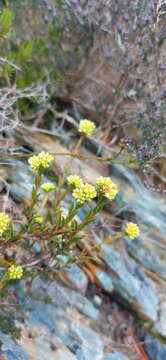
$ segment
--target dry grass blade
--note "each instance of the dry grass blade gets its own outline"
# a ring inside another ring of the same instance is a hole
[[[131,336],[134,346],[136,351],[139,356],[139,360],[149,360],[149,359],[146,354],[141,344],[139,343],[138,342],[136,337],[133,333],[131,329],[128,330],[128,335]]]

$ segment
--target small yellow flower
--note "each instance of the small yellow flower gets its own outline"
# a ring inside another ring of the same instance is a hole
[[[71,175],[67,177],[67,182],[75,187],[79,187],[79,186],[83,185],[83,181],[79,176],[75,175]]]
[[[7,230],[8,226],[11,222],[11,220],[8,215],[4,213],[0,213],[0,235],[1,237],[6,230]]]
[[[116,184],[112,184],[108,189],[106,188],[107,189],[103,189],[103,194],[107,199],[111,201],[114,200],[118,192],[118,188]]]
[[[134,238],[138,237],[139,233],[139,226],[138,228],[137,224],[130,222],[126,225],[125,230],[125,232],[127,236],[131,239],[136,239]]]
[[[102,177],[97,178],[96,183],[99,189],[99,192],[105,197],[111,201],[115,198],[118,192],[118,188],[116,184],[111,180],[112,179],[108,177],[104,177],[100,176]]]
[[[85,120],[81,120],[78,131],[83,134],[86,135],[87,135],[91,136],[93,133],[95,129],[95,124],[93,122],[86,119]]]
[[[78,203],[83,204],[87,201],[89,201],[96,197],[97,193],[96,192],[95,187],[90,184],[84,184],[76,188],[73,192],[73,196],[77,201]]]
[[[40,223],[38,224],[42,223],[43,219],[42,217],[35,217],[34,220],[35,223]]]
[[[21,266],[12,265],[8,270],[7,272],[7,276],[9,280],[16,279],[21,279],[23,275],[23,268],[22,270]]]
[[[96,179],[96,185],[100,188],[102,189],[104,187],[108,187],[112,185],[113,183],[111,179],[112,178],[106,177],[102,177],[102,176]]]
[[[49,192],[55,189],[55,185],[52,183],[47,182],[41,185],[41,189],[46,192]]]
[[[45,152],[42,152],[37,155],[32,155],[34,156],[30,157],[28,161],[32,169],[33,170],[37,170],[41,168],[48,168],[50,164],[53,160],[54,159],[53,155],[50,154]]]

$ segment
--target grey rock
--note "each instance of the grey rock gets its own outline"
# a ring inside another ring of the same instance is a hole
[[[88,284],[88,279],[86,275],[84,273],[76,264],[72,264],[67,271],[68,278],[71,283],[72,283],[74,287],[84,292],[86,291]]]
[[[103,360],[130,360],[127,356],[121,353],[117,352],[115,353],[110,353],[109,355],[109,353],[105,355],[104,356],[102,359]]]
[[[59,303],[59,308],[49,304],[43,304],[43,302],[35,302],[31,301],[28,305],[28,308],[31,306],[31,312],[28,310],[26,312],[26,327],[29,328],[38,327],[42,330],[39,331],[43,334],[40,339],[35,345],[38,352],[38,345],[41,350],[45,347],[46,354],[48,352],[48,348],[46,351],[47,344],[43,345],[44,339],[51,341],[54,335],[56,336],[56,345],[58,341],[58,343],[68,347],[74,351],[81,347],[81,341],[78,336],[74,336],[70,329],[71,324],[71,320],[68,316],[66,310],[62,310]]]
[[[13,341],[10,336],[2,333],[0,333],[0,342],[2,343],[1,347],[1,351],[5,353],[6,353],[9,358],[9,359],[14,360],[18,358],[19,360],[23,360],[30,359],[30,356],[25,349],[22,348],[17,341]]]
[[[102,304],[102,300],[103,301],[101,297],[97,295],[94,295],[94,299],[93,297],[94,301],[94,303],[99,306],[103,305]]]
[[[71,289],[63,286],[55,282],[44,281],[39,277],[34,279],[31,286],[32,297],[36,295],[41,301],[35,301],[30,298],[27,300],[26,307],[24,307],[25,317],[26,318],[25,323],[26,328],[30,329],[36,327],[40,329],[40,339],[35,344],[36,351],[40,354],[41,350],[41,359],[46,360],[42,355],[42,351],[48,354],[47,343],[44,345],[44,339],[50,340],[53,335],[54,334],[61,344],[68,347],[73,350],[78,360],[88,359],[93,358],[97,360],[102,358],[104,346],[99,334],[90,329],[80,324],[79,316],[79,312],[87,316],[91,319],[96,320],[99,315],[99,311],[94,306],[86,297]],[[43,303],[46,296],[50,298],[50,303]],[[75,314],[72,319],[71,317],[73,312]],[[23,296],[21,298],[23,302]]]
[[[24,198],[29,198],[29,199],[31,198],[31,194],[29,190],[29,192],[27,192],[26,188],[22,187],[19,186],[21,185],[14,185],[16,184],[12,185],[14,184],[10,185],[10,193],[13,198],[17,201],[21,201]]]
[[[27,318],[27,324],[29,327],[34,326],[36,326],[48,328],[49,331],[51,331],[55,332],[56,325],[55,322],[57,317],[55,309],[52,305],[48,304],[44,304],[44,303],[39,301],[35,302],[36,301],[29,300],[29,302],[27,302],[27,309],[25,309],[25,311]]]
[[[9,350],[7,351],[6,351],[2,353],[1,354],[6,357],[6,360],[18,360],[20,359],[16,356],[15,355],[14,353]]]
[[[163,344],[149,335],[147,335],[145,339],[145,343],[144,348],[149,358],[149,360],[165,360],[166,358],[166,345]]]
[[[112,292],[114,288],[112,279],[111,278],[110,274],[103,270],[99,270],[96,272],[96,276],[100,283],[106,292],[107,291]]]
[[[74,355],[67,347],[62,344],[59,344],[59,342],[57,338],[52,334],[47,331],[48,330],[43,331],[43,328],[38,328],[38,336],[34,337],[33,337],[32,341],[28,341],[28,347],[32,356],[28,357],[32,360],[64,360],[77,360],[77,359]],[[26,358],[25,357],[21,357],[21,355],[18,356],[13,352],[9,350],[2,353],[4,354],[6,360],[26,360]]]
[[[60,349],[53,355],[52,359],[50,357],[49,360],[78,360],[77,359],[71,351],[70,352],[67,348],[65,349]],[[48,357],[45,359],[48,360]],[[47,357],[47,354],[46,355]]]
[[[119,164],[112,164],[111,167],[111,176],[114,178],[115,182],[119,183],[120,191],[121,195],[125,200],[127,195],[127,201],[126,206],[132,208],[141,223],[148,226],[148,230],[146,233],[146,238],[153,234],[154,238],[154,228],[158,227],[158,236],[162,238],[166,233],[165,219],[166,207],[165,203],[159,199],[153,196],[151,192],[147,189],[142,181],[139,176],[137,176],[135,172],[130,169]],[[152,229],[152,233],[150,235],[150,229]]]
[[[103,343],[99,335],[92,330],[87,328],[88,327],[79,326],[73,323],[72,322],[70,328],[72,332],[72,333],[76,334],[79,338],[81,341],[81,349],[80,349],[76,352],[77,356],[78,354],[79,360],[88,360],[92,358],[96,360],[100,360],[103,353],[104,347]]]
[[[97,360],[101,360],[101,354],[97,354],[95,351],[95,350],[92,349],[92,350],[86,348],[82,348],[78,350],[77,353],[77,359],[80,360],[88,360],[92,359]]]
[[[97,308],[84,296],[78,292],[58,284],[57,282],[45,282],[45,285],[41,280],[40,282],[38,277],[33,281],[31,289],[33,293],[34,290],[39,290],[39,296],[45,296],[46,292],[49,297],[50,297],[53,304],[57,306],[58,306],[60,303],[62,308],[67,304],[74,307],[82,313],[91,318],[92,319],[97,320],[99,315],[99,312]]]
[[[31,193],[34,180],[32,173],[28,165],[23,163],[23,162],[16,159],[6,159],[8,160],[4,160],[11,165],[11,170],[10,168],[9,175],[10,179],[14,183],[10,185],[10,193],[13,197],[15,200],[19,201],[23,198],[29,198],[31,197]]]
[[[154,272],[159,274],[162,278],[166,279],[166,267],[162,266],[159,262],[159,260],[157,256],[150,251],[149,250],[149,249],[145,247],[145,244],[140,240],[142,239],[137,239],[132,241],[127,241],[127,247],[128,251],[133,257],[137,259],[148,269],[154,271]]]
[[[165,337],[166,337],[166,320],[165,322],[166,316],[166,301],[162,301],[160,304],[160,309],[158,318],[158,322],[154,325],[154,331]]]
[[[79,325],[75,323],[75,319],[71,320],[66,312],[66,309],[62,310],[61,306],[56,306],[49,304],[43,304],[42,302],[38,302],[30,301],[27,307],[31,306],[31,313],[27,309],[26,316],[26,327],[28,328],[39,327],[43,333],[43,326],[45,330],[43,337],[35,343],[35,348],[38,354],[41,352],[41,357],[43,360],[47,360],[43,355],[42,357],[43,350],[47,355],[49,350],[48,345],[48,341],[44,344],[44,339],[49,340],[54,333],[59,340],[59,342],[68,347],[74,351],[76,355],[78,360],[88,360],[92,357],[87,357],[93,355],[93,358],[97,360],[102,358],[103,353],[104,345],[99,335],[92,330],[86,327]]]
[[[135,261],[128,256],[127,252],[123,249],[123,253],[117,253],[114,249],[109,247],[108,245],[104,244],[102,248],[105,254],[105,261],[111,270],[110,275],[115,289],[126,302],[137,312],[144,315],[148,319],[153,321],[157,320],[158,305],[159,301],[158,297],[153,288],[151,282],[145,275]]]

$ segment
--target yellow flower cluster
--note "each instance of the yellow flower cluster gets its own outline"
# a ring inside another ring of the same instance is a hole
[[[8,215],[4,213],[0,213],[0,235],[1,237],[6,230],[7,230],[8,226],[9,225],[11,221]]]
[[[41,186],[41,189],[46,192],[49,192],[55,189],[55,185],[53,183],[47,182],[45,184],[44,182]]]
[[[73,196],[77,201],[78,203],[83,204],[87,201],[89,201],[96,197],[97,193],[96,192],[95,187],[90,184],[82,184],[81,186],[77,187],[76,188],[73,192]]]
[[[79,186],[83,185],[83,181],[82,180],[79,176],[75,175],[71,175],[67,177],[67,182],[75,187],[79,187]]]
[[[53,155],[50,154],[46,152],[42,152],[37,155],[32,155],[34,156],[30,157],[28,161],[32,169],[33,170],[37,170],[41,168],[48,168],[50,164],[53,160]]]
[[[95,124],[91,121],[84,119],[86,120],[81,120],[78,131],[83,134],[86,135],[87,135],[91,136],[93,133],[95,129]]]
[[[35,223],[42,223],[43,219],[42,217],[35,217],[34,220]]]
[[[106,177],[102,177],[102,176],[96,179],[96,185],[100,188],[102,189],[104,187],[108,187],[112,185],[113,183],[111,179],[112,178]]]
[[[136,239],[134,238],[138,237],[139,233],[139,226],[138,228],[137,224],[130,222],[126,225],[125,230],[125,232],[127,236],[131,239]]]
[[[23,271],[21,267],[21,266],[12,265],[8,270],[7,272],[7,276],[9,280],[16,279],[21,279],[23,275]]]
[[[118,188],[116,184],[108,177],[102,177],[102,176],[98,178],[97,177],[96,184],[98,187],[100,193],[105,197],[111,201],[115,198],[118,192]]]

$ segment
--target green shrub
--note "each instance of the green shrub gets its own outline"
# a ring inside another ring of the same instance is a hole
[[[99,245],[90,248],[86,242],[86,237],[84,230],[96,221],[96,215],[101,212],[106,202],[114,200],[119,190],[116,184],[108,177],[99,176],[96,180],[96,185],[85,183],[78,175],[72,174],[67,177],[60,178],[53,182],[43,182],[43,172],[50,167],[50,165],[54,160],[54,155],[46,152],[42,152],[29,157],[28,162],[34,175],[34,184],[32,190],[31,199],[28,205],[24,207],[24,221],[16,231],[12,220],[6,213],[0,213],[0,232],[1,242],[6,250],[0,260],[4,270],[4,274],[1,279],[1,288],[3,288],[8,281],[20,279],[26,275],[27,269],[32,270],[34,275],[41,271],[37,266],[44,260],[55,262],[55,268],[64,268],[73,263],[77,263],[88,260],[92,258]],[[132,223],[128,223],[123,232],[119,233],[114,238],[107,238],[102,241],[108,243],[126,236],[132,239],[138,236],[139,232],[138,226]],[[83,140],[85,136],[94,131],[95,127],[92,121],[82,120],[79,127],[80,137]],[[91,207],[86,210],[83,220],[79,220],[79,211],[85,204],[93,202]],[[17,253],[20,247],[23,248],[25,253],[30,260],[27,264],[22,264],[23,260]],[[14,246],[17,250],[15,259],[11,256],[7,255],[7,249]],[[71,156],[80,156],[74,151],[79,150],[80,141],[78,141]],[[35,253],[34,246],[37,243],[40,247],[40,257]],[[64,208],[64,202],[66,198],[70,198],[70,204],[68,208]],[[62,263],[61,256],[66,257],[65,265]]]

